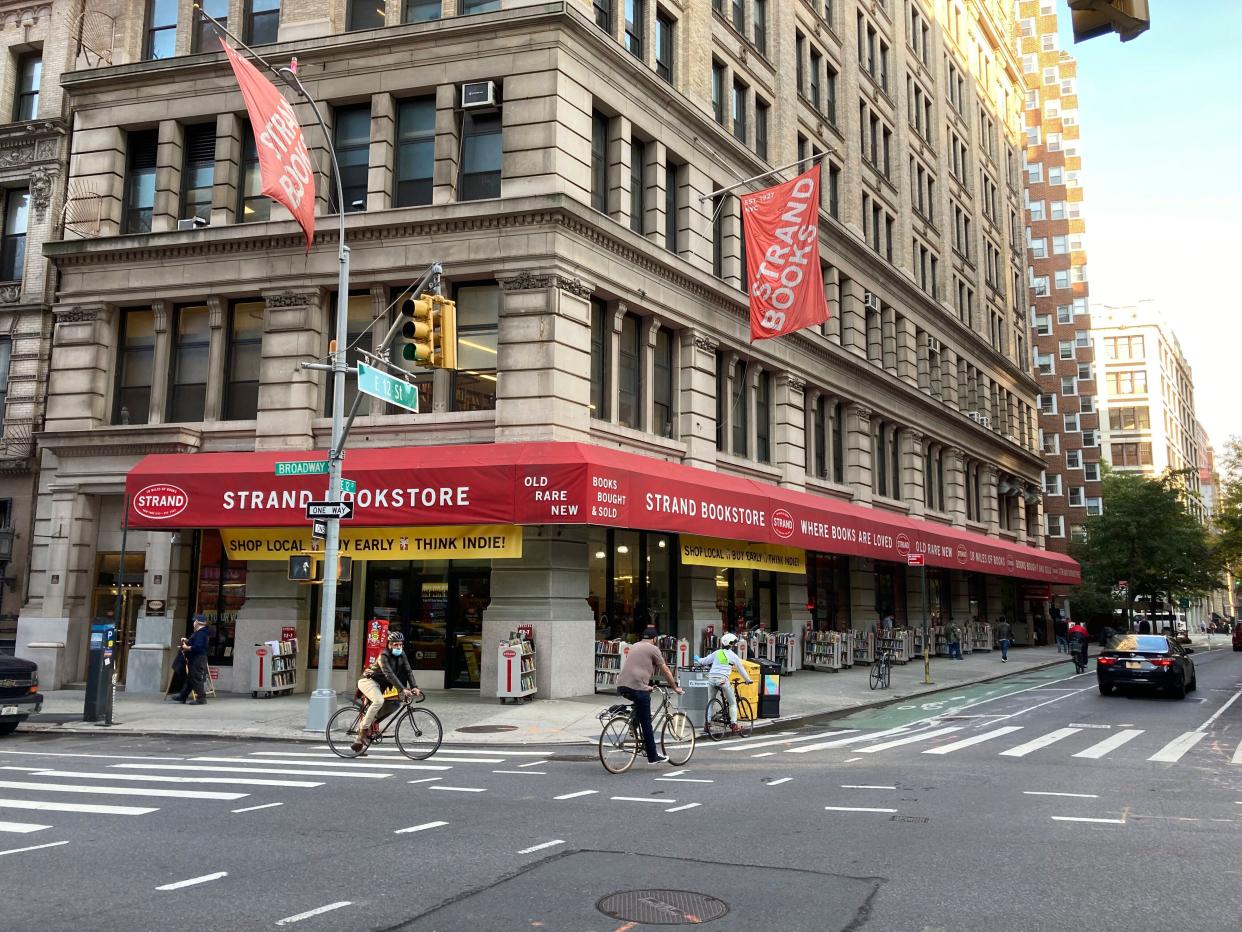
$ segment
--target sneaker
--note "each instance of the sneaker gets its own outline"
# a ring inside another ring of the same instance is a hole
[[[351,750],[356,754],[360,754],[365,748],[365,743],[360,740],[353,742],[350,746]]]
[[[669,762],[669,758],[667,755],[659,754],[658,753],[657,757],[648,761],[651,764],[659,764]]]
[[[731,725],[731,733],[735,735],[741,733],[743,728],[738,724],[735,723]]]
[[[1007,658],[1002,658],[1002,663],[1007,663]]]

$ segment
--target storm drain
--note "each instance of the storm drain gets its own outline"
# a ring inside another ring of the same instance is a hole
[[[656,925],[701,924],[723,917],[730,910],[724,902],[711,896],[695,892],[675,890],[632,890],[612,893],[600,899],[596,905],[598,910],[611,918],[631,922]]]
[[[492,733],[507,732],[517,730],[518,726],[506,725],[476,725],[472,726],[465,726],[455,729],[456,732],[465,733]]]
[[[930,821],[928,817],[909,816],[895,815],[890,818],[890,821],[912,823],[926,823]]]

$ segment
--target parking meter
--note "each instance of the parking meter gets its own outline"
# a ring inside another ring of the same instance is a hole
[[[113,661],[117,629],[111,621],[91,624],[89,658],[83,720],[96,723],[102,719],[110,724],[112,719],[113,685],[115,666]]]

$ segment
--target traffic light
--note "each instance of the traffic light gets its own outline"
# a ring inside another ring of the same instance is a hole
[[[401,312],[405,320],[402,329],[402,338],[406,341],[402,349],[402,358],[425,368],[457,369],[457,348],[455,303],[438,295],[423,294],[416,298],[407,299],[402,303]]]
[[[455,370],[458,368],[457,353],[456,311],[455,302],[435,295],[432,299],[433,331],[437,357],[433,364],[440,368]]]

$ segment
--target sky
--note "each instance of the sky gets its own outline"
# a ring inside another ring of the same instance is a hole
[[[1171,324],[1193,369],[1197,413],[1217,451],[1231,435],[1242,435],[1242,209],[1242,105],[1237,92],[1242,29],[1238,0],[1150,0],[1151,29],[1125,44],[1113,34],[1073,45],[1068,10],[1059,2],[1063,48],[1078,59],[1079,122],[1081,127],[1090,304],[1119,305],[1152,298]]]

